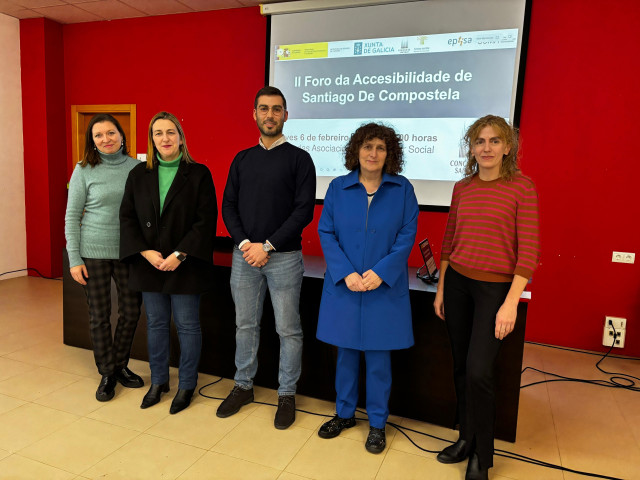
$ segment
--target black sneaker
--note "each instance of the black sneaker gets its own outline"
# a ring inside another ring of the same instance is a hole
[[[287,428],[293,424],[295,420],[295,395],[280,395],[278,401],[278,406],[274,421],[274,425],[276,429],[280,429],[282,430]]]
[[[328,439],[336,437],[340,434],[342,430],[355,426],[356,422],[354,417],[349,418],[345,419],[335,415],[332,419],[322,425],[317,434],[322,438]]]
[[[115,376],[111,375],[103,375],[100,383],[98,388],[96,392],[96,398],[98,401],[105,402],[110,400],[114,397],[115,393],[116,380]]]
[[[376,454],[380,453],[385,449],[386,445],[386,439],[385,430],[374,427],[370,427],[370,429],[367,440],[365,446],[366,450],[372,453]]]
[[[246,390],[236,385],[227,397],[218,407],[216,415],[220,418],[226,418],[233,415],[239,411],[241,407],[254,401],[254,395],[253,388]]]
[[[121,384],[125,387],[130,388],[140,388],[144,386],[144,382],[142,378],[133,372],[127,367],[123,367],[122,369],[116,371],[114,374],[115,379]]]

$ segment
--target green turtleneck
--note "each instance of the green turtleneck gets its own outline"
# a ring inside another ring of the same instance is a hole
[[[128,174],[140,162],[123,154],[121,148],[118,152],[111,154],[100,153],[101,163],[93,167],[89,165],[83,167],[78,164],[74,170],[69,185],[68,200],[65,218],[65,233],[70,267],[84,264],[82,258],[107,259],[119,259],[119,210]]]
[[[177,158],[171,161],[165,161],[160,158],[160,154],[156,156],[158,163],[159,191],[160,197],[160,209],[161,213],[163,210],[165,199],[177,172],[182,157],[182,153],[181,151]]]

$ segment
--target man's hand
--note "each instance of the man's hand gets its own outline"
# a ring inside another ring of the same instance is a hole
[[[267,252],[263,251],[262,243],[253,243],[247,242],[242,246],[241,251],[243,251],[243,257],[248,264],[254,267],[261,267],[265,265],[270,258]]]
[[[369,291],[374,290],[380,286],[383,280],[372,270],[367,270],[369,271],[364,272],[362,276],[363,282],[364,287]]]
[[[82,285],[88,285],[85,279],[89,277],[85,264],[76,266],[70,268],[70,273],[73,279],[77,282]]]
[[[363,278],[356,272],[354,272],[345,277],[345,282],[348,289],[355,292],[363,292],[367,290],[363,282]]]

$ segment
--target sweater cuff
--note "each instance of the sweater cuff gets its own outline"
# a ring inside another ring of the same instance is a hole
[[[68,252],[69,264],[69,268],[75,267],[80,265],[84,265],[84,262],[78,252]]]
[[[518,275],[527,279],[530,279],[533,273],[534,272],[530,269],[520,266],[516,266],[516,267],[514,271],[514,275]]]

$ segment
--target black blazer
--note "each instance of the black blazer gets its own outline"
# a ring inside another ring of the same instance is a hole
[[[213,283],[213,249],[218,211],[214,185],[209,169],[202,164],[181,162],[165,199],[163,212],[160,216],[158,167],[148,170],[145,163],[136,166],[129,173],[120,210],[120,260],[129,264],[129,287],[136,291],[159,292],[170,294],[192,294],[201,293],[211,288]],[[187,259],[173,272],[165,272],[158,270],[139,254],[145,250],[156,250],[166,257],[176,251],[187,253]]]

